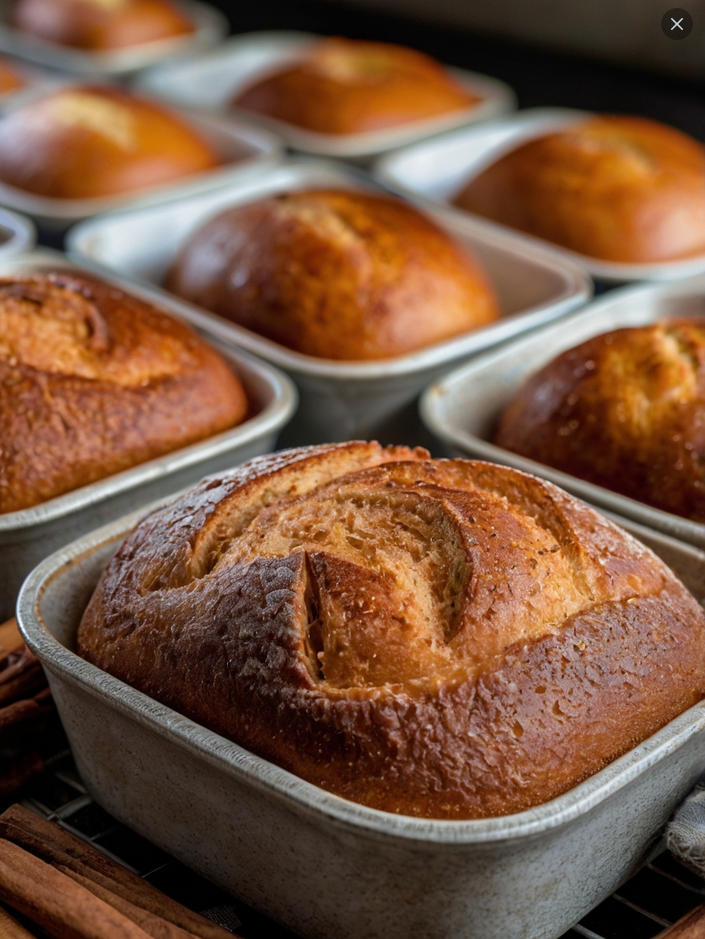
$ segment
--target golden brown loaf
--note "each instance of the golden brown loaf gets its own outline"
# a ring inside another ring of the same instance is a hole
[[[0,181],[38,195],[64,199],[99,198],[171,183],[189,175],[214,168],[222,162],[215,151],[182,119],[162,106],[113,87],[79,86],[61,90],[24,104],[0,118]]]
[[[424,215],[399,200],[350,190],[311,190],[283,194],[227,210],[204,224],[185,244],[167,278],[167,287],[178,295],[299,352],[331,359],[363,360],[396,356],[436,343],[493,321],[500,314],[494,295],[478,262]]]
[[[314,44],[299,61],[262,78],[238,93],[231,101],[235,106],[284,121],[308,130],[326,134],[343,135],[380,130],[434,117],[474,106],[481,100],[457,84],[443,67],[421,52],[395,45],[334,37]]]
[[[656,507],[701,522],[705,522],[705,323],[694,319],[675,319],[644,327],[620,329],[593,338],[561,354],[533,376],[504,411],[497,428],[496,443],[505,448]]]
[[[324,789],[375,808],[404,814],[452,819],[500,815],[521,811],[559,795],[632,747],[701,698],[705,690],[705,612],[658,558],[594,511],[548,483],[510,469],[479,462],[430,460],[424,451],[353,443],[279,453],[210,479],[137,526],[111,561],[84,615],[77,640],[80,655],[142,691]]]
[[[193,332],[146,303],[110,286],[68,272],[0,279],[0,513],[21,510],[229,428],[243,419],[248,405],[241,384],[219,355]]]
[[[602,116],[578,124],[566,130],[531,140],[496,161],[471,181],[455,200],[458,206],[584,254],[613,262],[643,263],[676,260],[705,251],[705,149],[701,143],[672,128],[643,118]]]
[[[13,15],[14,24],[22,31],[35,38],[55,44],[93,52],[123,49],[141,44],[188,35],[194,31],[194,24],[167,0],[17,0]]]

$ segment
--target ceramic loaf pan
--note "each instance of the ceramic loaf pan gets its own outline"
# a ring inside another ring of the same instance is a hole
[[[296,409],[296,392],[288,378],[276,369],[245,353],[210,339],[231,363],[244,385],[255,412],[252,417],[232,429],[27,509],[0,515],[0,621],[13,615],[16,598],[23,580],[41,559],[78,536],[147,502],[174,492],[210,473],[235,465],[273,449],[279,431]],[[0,258],[0,277],[52,269],[81,269],[58,253],[43,250],[9,259]],[[165,298],[157,305],[170,315],[180,318]],[[131,289],[114,279],[102,278],[117,286]],[[96,275],[83,269],[88,276]]]
[[[467,183],[503,155],[530,139],[567,127],[594,115],[580,110],[544,108],[528,110],[475,127],[469,127],[446,134],[433,140],[416,144],[382,158],[375,165],[375,175],[392,189],[469,223],[479,217],[449,204]],[[529,234],[516,232],[529,244],[541,244],[565,257],[582,264],[595,279],[613,283],[643,280],[668,280],[684,278],[705,271],[705,253],[684,260],[649,263],[618,263],[599,259],[567,249]],[[497,223],[490,223],[502,230],[515,231]]]
[[[10,185],[0,180],[0,204],[33,217],[41,227],[50,232],[63,232],[72,224],[86,218],[130,205],[141,206],[160,204],[178,198],[219,188],[233,181],[245,179],[258,174],[280,162],[283,154],[281,140],[265,129],[220,117],[176,109],[176,113],[194,127],[217,152],[224,161],[221,166],[150,188],[100,198],[82,199],[63,199],[35,194]],[[36,89],[16,94],[4,110],[8,112],[32,100],[56,91],[58,86]]]
[[[451,219],[445,227],[475,252],[484,265],[497,292],[504,315],[497,322],[442,343],[397,358],[362,363],[327,360],[297,353],[173,296],[170,301],[199,329],[252,352],[284,369],[297,382],[302,404],[283,441],[288,445],[363,438],[422,443],[414,401],[419,392],[436,377],[476,353],[531,328],[555,319],[590,298],[591,284],[582,269],[539,248],[527,247],[521,240],[476,221],[462,230]],[[180,246],[202,222],[230,205],[244,204],[281,191],[319,187],[378,189],[370,178],[355,169],[321,161],[297,160],[254,178],[198,197],[155,208],[116,214],[84,223],[69,233],[69,251],[100,270],[112,269],[141,287],[138,294],[157,301],[166,295],[159,287]]]
[[[496,422],[503,408],[519,390],[528,378],[561,353],[596,335],[620,328],[646,325],[668,317],[696,317],[705,320],[705,274],[676,284],[628,287],[613,291],[560,323],[537,331],[530,337],[508,345],[496,354],[485,356],[445,377],[427,389],[421,401],[421,418],[434,435],[451,446],[456,453],[512,466],[544,477],[591,503],[705,549],[705,525],[665,512],[513,453],[490,442]]]
[[[196,29],[192,34],[145,43],[122,49],[94,52],[56,45],[28,36],[13,26],[11,16],[13,0],[0,0],[0,52],[7,52],[43,66],[65,72],[93,78],[126,75],[175,57],[184,57],[204,50],[218,43],[228,31],[227,18],[212,6],[192,0],[175,0],[176,5],[191,19]]]
[[[494,78],[458,69],[449,69],[452,76],[463,86],[483,99],[479,104],[458,111],[384,130],[342,135],[315,132],[249,111],[229,108],[228,101],[239,91],[266,73],[295,61],[313,44],[323,37],[301,32],[263,32],[230,39],[215,49],[187,61],[164,64],[140,75],[136,82],[144,89],[177,105],[232,115],[269,127],[285,140],[288,146],[300,152],[327,157],[367,159],[449,129],[499,116],[516,107],[514,93],[506,84]]]
[[[17,610],[24,639],[43,664],[81,775],[90,792],[112,815],[236,896],[301,935],[318,939],[410,939],[556,939],[633,873],[657,849],[662,826],[705,768],[705,702],[699,703],[624,756],[558,799],[519,814],[486,820],[442,821],[393,815],[348,802],[299,779],[196,724],[96,668],[73,654],[75,633],[83,611],[106,563],[139,516],[135,514],[73,543],[42,563],[25,582]],[[703,602],[705,590],[705,553],[625,521],[624,526],[660,553]]]

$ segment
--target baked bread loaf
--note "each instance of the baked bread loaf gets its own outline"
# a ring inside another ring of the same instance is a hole
[[[308,355],[343,360],[365,360],[396,356],[436,343],[493,321],[500,315],[494,294],[478,262],[427,217],[399,200],[352,190],[310,190],[282,194],[227,210],[206,222],[184,245],[165,281],[170,291],[288,347]]]
[[[656,556],[593,510],[548,483],[510,469],[481,462],[430,460],[426,451],[351,443],[274,454],[202,483],[168,507],[144,520],[127,538],[107,568],[82,618],[77,637],[78,654],[143,692],[318,786],[374,808],[408,815],[455,819],[503,815],[523,810],[559,795],[625,752],[700,699],[705,691],[705,612]]]
[[[18,90],[26,85],[25,80],[12,63],[3,57],[0,57],[0,94],[4,95]]]
[[[568,129],[534,139],[514,149],[471,180],[454,201],[460,207],[583,254],[613,262],[646,263],[676,260],[705,251],[705,149],[702,144],[673,128],[637,117],[601,116],[578,123]]]
[[[160,40],[183,37],[195,31],[191,20],[167,0],[17,0],[13,13],[13,24],[26,34],[49,43],[94,52],[113,51]]]
[[[495,442],[500,446],[658,508],[705,523],[705,322],[694,319],[671,319],[649,326],[621,329],[595,337],[563,353],[534,375],[504,410],[497,428]]]
[[[77,275],[62,272],[0,279],[0,513],[24,509],[232,427],[246,417],[247,401],[241,384],[222,358],[192,331],[146,303],[115,288]]]
[[[284,121],[307,130],[325,134],[344,135],[381,130],[435,117],[476,105],[481,99],[460,86],[439,63],[422,53],[402,46],[334,37],[313,44],[298,61],[261,78],[236,94],[231,101],[234,106]]]
[[[162,106],[114,87],[98,86],[78,86],[60,90],[25,103],[0,117],[0,180],[18,188],[38,195],[61,199],[99,198],[167,184],[192,174],[212,169],[222,162],[217,153],[181,118]]]

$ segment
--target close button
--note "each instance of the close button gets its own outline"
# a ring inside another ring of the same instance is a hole
[[[665,35],[669,38],[675,40],[685,39],[693,29],[693,20],[688,11],[681,8],[675,8],[669,10],[662,16],[661,27]]]

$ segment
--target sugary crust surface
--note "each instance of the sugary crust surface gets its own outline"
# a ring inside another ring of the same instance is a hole
[[[194,31],[194,25],[183,13],[166,0],[17,0],[13,12],[13,23],[25,33],[43,41],[88,51],[108,51],[186,35]]]
[[[79,654],[135,687],[317,785],[352,800],[395,813],[453,819],[509,814],[553,798],[604,766],[698,700],[705,690],[705,613],[657,557],[589,508],[547,483],[509,469],[478,462],[430,460],[424,451],[352,443],[277,454],[209,479],[165,509],[147,518],[126,540],[109,565],[82,619],[77,638]]]
[[[19,511],[231,427],[246,417],[247,401],[241,383],[221,357],[196,334],[148,304],[117,289],[83,277],[62,273],[0,280],[0,513]]]
[[[651,326],[622,329],[603,334],[561,354],[531,378],[504,411],[496,432],[496,442],[501,446],[656,507],[701,522],[705,522],[705,321],[694,318],[666,320]]]
[[[0,179],[17,188],[43,196],[64,199],[98,198],[165,184],[218,166],[222,161],[217,153],[180,117],[158,104],[113,87],[84,85],[63,89],[26,103],[0,118]]]
[[[315,44],[299,62],[276,71],[238,92],[232,102],[235,106],[275,118],[308,130],[326,134],[343,135],[380,130],[434,117],[473,106],[482,100],[455,82],[446,70],[431,58],[412,49],[383,43],[352,40],[334,37]]]
[[[705,251],[705,149],[702,144],[671,127],[640,118],[601,115],[563,131],[529,141],[499,159],[470,182],[454,201],[458,206],[587,255],[615,262],[644,263],[674,260]]]
[[[167,278],[167,287],[175,293],[294,350],[318,357],[352,360],[383,358],[404,354],[489,323],[500,314],[491,286],[476,259],[424,215],[399,200],[353,190],[308,190],[283,194],[229,209],[206,222],[183,246]]]

